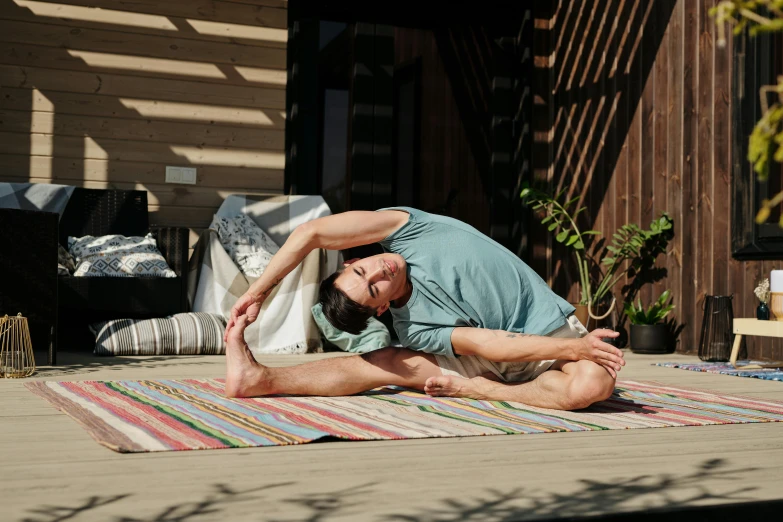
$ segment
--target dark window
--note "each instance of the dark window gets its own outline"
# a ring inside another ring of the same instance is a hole
[[[776,208],[767,222],[759,225],[755,223],[755,217],[762,201],[772,197],[783,189],[783,170],[779,163],[771,163],[769,179],[765,182],[760,182],[747,159],[748,139],[762,112],[760,87],[776,83],[777,76],[783,73],[783,34],[764,34],[754,37],[743,34],[734,37],[733,119],[732,130],[733,149],[732,188],[732,251],[735,259],[780,259],[783,255],[783,229],[778,225],[781,215],[781,207]]]

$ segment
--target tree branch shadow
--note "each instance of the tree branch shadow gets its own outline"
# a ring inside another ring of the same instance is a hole
[[[560,488],[544,489],[535,485],[537,480],[533,475],[521,475],[520,483],[507,488],[470,488],[459,498],[433,498],[427,508],[407,508],[403,496],[391,510],[374,509],[372,500],[387,493],[387,486],[376,483],[336,488],[325,487],[318,492],[304,491],[298,481],[281,482],[247,489],[238,489],[226,484],[214,484],[211,491],[201,500],[169,504],[159,509],[150,516],[101,516],[98,510],[105,506],[127,500],[127,509],[134,509],[140,500],[138,495],[92,496],[75,506],[47,506],[30,510],[33,516],[25,518],[20,522],[59,522],[83,516],[90,520],[113,520],[117,522],[188,522],[198,520],[231,520],[231,506],[242,502],[257,511],[259,519],[281,522],[294,521],[320,522],[324,520],[349,516],[408,522],[433,521],[437,522],[470,521],[504,522],[512,520],[593,516],[599,514],[627,514],[632,511],[664,509],[668,512],[690,513],[695,509],[720,509],[722,505],[739,505],[751,519],[754,487],[735,485],[749,474],[759,470],[753,467],[732,467],[725,459],[715,458],[701,462],[693,471],[682,473],[641,474],[601,480],[588,478],[579,480],[577,490],[560,492]],[[289,516],[286,507],[293,508]],[[726,489],[715,483],[726,484]]]

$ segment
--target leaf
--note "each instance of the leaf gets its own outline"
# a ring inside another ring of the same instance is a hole
[[[554,216],[552,215],[548,215],[543,219],[541,220],[541,224],[545,224],[554,218]]]
[[[584,245],[582,241],[576,241],[578,242],[574,243],[573,248],[580,250],[584,249]]]
[[[548,232],[549,230],[550,232],[556,229],[556,227],[557,229],[559,224],[557,222],[550,224],[548,228]]]
[[[570,246],[574,244],[579,238],[579,236],[577,235],[573,235],[568,238],[568,239],[566,246]]]
[[[593,230],[583,231],[582,234],[583,236],[588,235],[599,235],[602,233],[599,231]]]
[[[762,224],[766,222],[769,218],[771,213],[771,209],[767,206],[762,206],[759,210],[754,221],[758,224]]]
[[[605,265],[610,265],[614,264],[615,260],[615,259],[610,257],[606,257],[602,259],[601,263]]]
[[[568,230],[564,230],[557,234],[556,239],[558,242],[562,243],[567,239],[568,235]]]
[[[525,188],[521,191],[520,196],[523,200],[524,199],[528,197],[531,193],[531,191],[529,188]]]

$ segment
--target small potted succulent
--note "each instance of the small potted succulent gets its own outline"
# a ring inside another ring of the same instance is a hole
[[[669,327],[662,320],[676,307],[669,301],[671,292],[667,290],[645,311],[639,298],[635,306],[632,302],[626,303],[624,311],[631,323],[630,332],[630,348],[634,353],[651,354],[661,354],[667,352]]]

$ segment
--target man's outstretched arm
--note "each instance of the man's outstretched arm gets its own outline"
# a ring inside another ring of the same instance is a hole
[[[605,367],[614,378],[625,362],[621,351],[601,339],[618,337],[619,333],[608,329],[596,329],[586,336],[578,339],[549,337],[478,328],[462,327],[453,329],[451,340],[454,353],[460,355],[477,355],[494,362],[515,362],[549,360],[590,360]]]
[[[226,337],[240,315],[247,315],[250,323],[255,321],[265,300],[286,275],[295,269],[312,250],[319,248],[334,250],[341,250],[381,241],[405,224],[409,217],[407,213],[400,211],[350,211],[321,218],[302,224],[294,230],[285,243],[273,257],[261,276],[234,305],[226,330]]]

